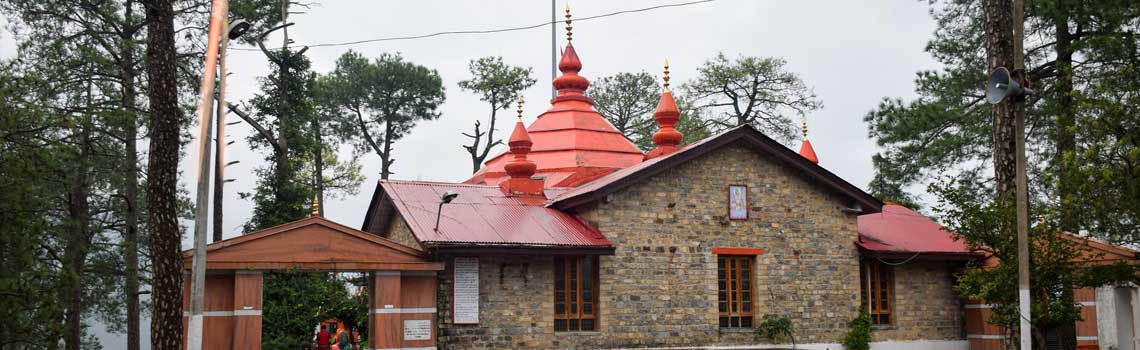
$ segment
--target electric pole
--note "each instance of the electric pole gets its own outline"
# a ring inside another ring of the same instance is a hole
[[[190,303],[190,317],[187,338],[188,350],[202,350],[204,292],[206,258],[208,203],[211,146],[210,142],[211,130],[213,126],[211,106],[214,101],[214,92],[219,48],[223,25],[227,20],[228,0],[213,0],[205,61],[205,67],[201,82],[197,112],[200,124],[199,143],[198,174],[194,234],[194,243]]]
[[[557,67],[559,57],[556,36],[557,15],[556,4],[557,0],[551,0],[551,37],[552,59],[552,66],[551,70],[552,80],[557,78],[558,71]],[[552,98],[557,96],[557,90],[551,85]]]
[[[1025,131],[1025,98],[1015,98],[1010,100],[1010,111],[1014,119],[1016,150],[1016,191],[1018,266],[1020,337],[1021,350],[1032,350],[1031,313],[1029,267],[1028,216],[1027,164],[1024,135]],[[1027,78],[1025,73],[1023,44],[1024,30],[1024,0],[1013,0],[1012,18],[1013,22],[1013,66],[1014,70],[1020,78]]]

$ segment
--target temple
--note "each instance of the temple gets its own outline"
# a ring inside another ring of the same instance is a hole
[[[837,349],[862,308],[872,316],[874,349],[1001,349],[1009,332],[986,322],[994,305],[962,298],[954,291],[955,275],[971,262],[998,264],[988,254],[972,250],[931,219],[900,205],[881,201],[826,169],[808,138],[806,117],[803,123],[803,140],[798,153],[745,124],[687,144],[675,126],[681,116],[669,86],[667,61],[663,89],[653,117],[659,129],[652,135],[653,149],[643,153],[594,109],[580,57],[568,35],[549,107],[526,127],[522,99],[506,149],[463,183],[380,180],[359,231],[317,217],[211,244],[209,267],[230,271],[213,275],[234,321],[216,327],[253,335],[250,326],[261,300],[244,291],[260,288],[260,271],[289,268],[369,271],[371,299],[369,325],[371,347],[384,349],[727,348],[749,349],[779,347],[789,339],[768,339],[758,329],[775,318],[790,320],[800,349]],[[1084,319],[1075,326],[1080,347],[1129,349],[1140,312],[1135,286],[1075,290]],[[1081,263],[1137,262],[1138,252],[1067,234],[1063,235],[1097,259]],[[347,257],[328,253],[330,242],[359,248]]]

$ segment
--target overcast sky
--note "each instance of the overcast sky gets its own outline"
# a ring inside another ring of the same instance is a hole
[[[573,23],[574,45],[584,65],[581,74],[592,80],[621,72],[647,71],[659,76],[663,59],[669,58],[675,85],[693,78],[697,66],[720,51],[731,57],[740,55],[784,58],[824,103],[824,109],[809,115],[810,137],[823,167],[864,190],[873,173],[870,158],[877,148],[868,137],[862,117],[884,97],[914,98],[914,72],[939,66],[922,50],[935,29],[926,1],[906,0],[848,1],[770,1],[720,0],[710,3],[627,14]],[[539,82],[526,92],[525,121],[529,124],[550,105],[551,32],[548,26],[524,31],[489,34],[453,35],[414,40],[313,48],[306,52],[316,72],[325,74],[333,68],[336,58],[350,49],[372,58],[386,52],[400,52],[408,60],[437,70],[443,79],[447,94],[440,119],[421,123],[405,138],[395,143],[393,178],[458,182],[470,177],[470,156],[459,146],[468,140],[460,135],[477,119],[486,118],[487,106],[474,95],[460,90],[456,82],[468,78],[467,61],[478,57],[501,56],[508,64],[533,67]],[[341,0],[321,2],[289,19],[297,24],[289,31],[297,46],[459,30],[482,30],[538,24],[550,20],[551,2],[530,0],[457,2],[432,0],[400,1]],[[227,175],[237,180],[226,187],[225,236],[234,237],[251,214],[252,204],[239,198],[236,192],[252,190],[256,180],[253,170],[263,164],[264,155],[249,150],[245,139],[253,130],[245,123],[229,127],[230,139],[238,141],[228,149],[228,158],[242,162],[227,169]],[[365,181],[357,194],[325,203],[326,217],[352,227],[359,227],[379,176],[379,160],[373,153],[363,156]],[[269,72],[266,59],[260,52],[231,50],[228,64],[233,74],[227,87],[230,101],[250,99],[257,90],[256,78]],[[633,1],[602,0],[571,0],[575,18],[685,1],[681,0]],[[182,165],[181,185],[190,187],[196,178],[197,143],[191,143]],[[13,50],[10,34],[0,35],[0,55],[8,57]],[[558,26],[558,47],[565,45],[562,24]],[[280,37],[269,37],[270,46],[280,45]],[[558,0],[559,20],[566,0]],[[509,130],[509,118],[498,127]],[[189,236],[182,246],[190,248]]]

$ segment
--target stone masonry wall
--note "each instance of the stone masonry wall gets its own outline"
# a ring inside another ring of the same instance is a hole
[[[875,328],[872,334],[874,341],[891,340],[960,340],[965,338],[962,302],[957,294],[953,291],[954,279],[952,275],[953,267],[943,262],[913,262],[894,267],[894,295],[892,312],[895,322],[889,326]]]
[[[741,145],[730,145],[611,195],[608,200],[580,214],[599,229],[618,247],[611,263],[601,265],[601,285],[611,287],[603,291],[601,331],[628,346],[659,346],[756,344],[764,341],[755,332],[718,329],[716,262],[713,247],[762,248],[754,269],[755,325],[767,314],[791,317],[798,342],[840,342],[851,319],[856,315],[859,297],[859,257],[853,243],[858,239],[856,216],[841,211],[849,202],[787,167]],[[748,184],[749,221],[726,221],[728,185]],[[582,345],[592,346],[586,338]]]
[[[717,263],[712,248],[761,248],[753,275],[757,325],[767,313],[792,318],[798,343],[840,343],[859,304],[859,255],[853,243],[857,240],[857,216],[841,212],[847,201],[813,183],[801,175],[743,146],[730,145],[610,195],[605,201],[579,211],[581,216],[599,229],[616,245],[615,255],[600,257],[598,332],[553,332],[553,267],[551,256],[480,255],[480,325],[452,325],[451,320],[451,259],[442,257],[449,269],[439,274],[438,315],[438,341],[442,349],[499,349],[503,348],[576,349],[758,344],[768,342],[754,330],[718,328],[716,269]],[[896,278],[898,323],[895,329],[875,330],[874,340],[960,339],[961,315],[949,283],[948,269],[934,265],[913,264],[899,267]],[[749,185],[749,221],[726,221],[728,184]],[[406,224],[394,219],[388,236],[403,244],[410,236]]]
[[[397,215],[390,221],[387,231],[386,229],[387,235],[385,238],[416,249],[423,249],[414,236],[409,226],[401,216]]]
[[[479,311],[480,325],[452,325],[452,261],[449,257],[444,259],[448,268],[439,275],[437,304],[438,314],[438,342],[442,349],[491,349],[524,348],[546,349],[562,347],[554,343],[553,320],[553,265],[551,256],[479,256]]]

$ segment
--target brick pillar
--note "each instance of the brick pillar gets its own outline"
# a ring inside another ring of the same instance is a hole
[[[263,284],[263,279],[261,271],[237,271],[234,276],[233,303],[234,326],[233,350],[254,349],[260,349],[261,335]]]

